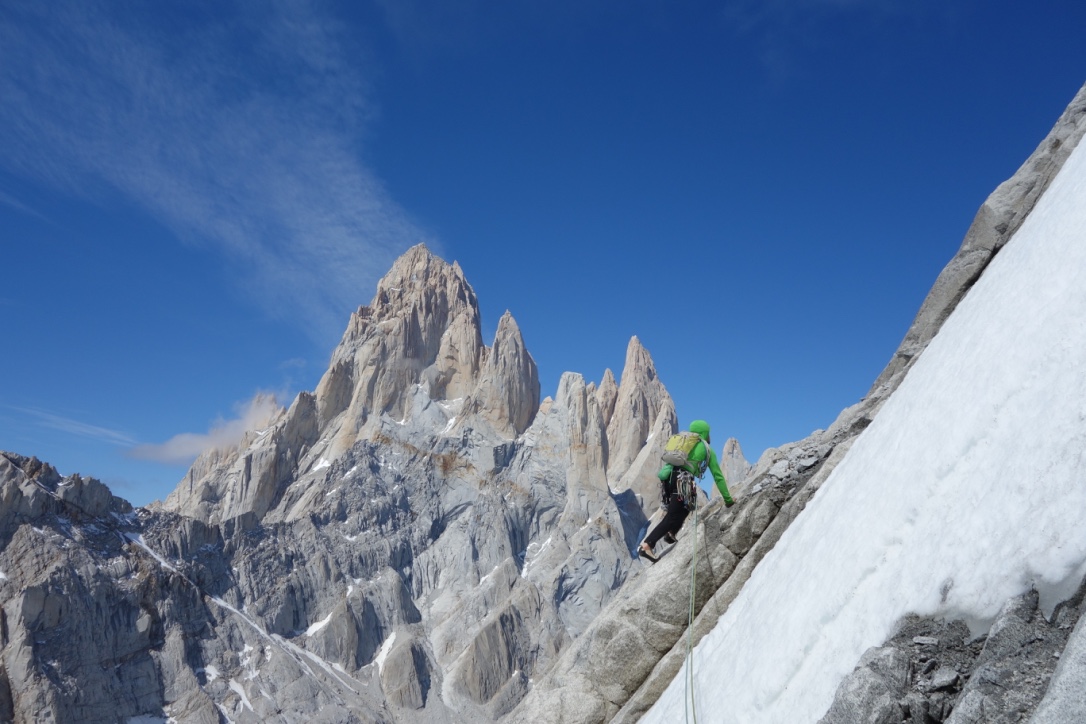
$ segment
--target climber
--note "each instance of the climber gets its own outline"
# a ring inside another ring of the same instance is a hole
[[[698,435],[700,439],[690,452],[689,461],[685,466],[675,466],[665,463],[658,474],[661,483],[663,504],[667,507],[664,517],[639,546],[639,555],[656,563],[654,548],[660,538],[671,544],[676,542],[675,534],[681,529],[689,512],[696,503],[696,488],[692,484],[687,495],[691,500],[685,500],[679,491],[680,476],[687,473],[698,479],[708,468],[727,508],[735,505],[716,456],[710,445],[710,426],[705,420],[694,420],[689,427],[690,432]]]

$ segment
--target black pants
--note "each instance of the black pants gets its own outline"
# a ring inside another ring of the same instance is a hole
[[[665,516],[661,521],[649,534],[644,541],[653,550],[659,539],[669,533],[675,536],[682,527],[689,513],[684,502],[675,493],[676,488],[675,481],[675,472],[673,472],[671,479],[664,485],[665,495],[667,499],[667,506]]]

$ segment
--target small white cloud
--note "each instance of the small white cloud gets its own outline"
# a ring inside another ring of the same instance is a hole
[[[160,444],[147,444],[134,447],[127,454],[134,458],[174,465],[189,465],[203,452],[214,449],[224,449],[237,445],[246,432],[267,427],[282,410],[274,395],[261,392],[252,399],[239,407],[238,416],[229,420],[217,419],[207,433],[181,433]]]

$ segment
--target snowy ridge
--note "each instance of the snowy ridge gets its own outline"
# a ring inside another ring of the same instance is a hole
[[[278,635],[269,633],[248,616],[218,597],[208,597],[215,603],[240,618],[267,640],[271,642],[290,656],[311,676],[316,677],[316,672],[308,665],[304,659],[308,659],[351,691],[356,691],[355,682],[344,674],[341,670],[318,656],[298,646]]]
[[[162,556],[148,546],[140,535],[125,534],[126,539],[138,545],[154,558],[162,567],[180,576],[200,591],[207,598],[222,608],[230,612],[245,622],[260,635],[292,658],[311,676],[316,677],[316,672],[307,664],[306,659],[315,664],[350,691],[357,693],[356,682],[344,673],[341,667],[335,666],[318,656],[298,646],[278,635],[269,633],[249,616],[219,597],[210,596],[166,561]],[[327,624],[331,618],[331,613],[326,619],[311,626],[307,634],[311,635]],[[221,675],[213,666],[206,666],[205,671],[212,675],[211,681]],[[247,697],[244,701],[248,709],[252,709]],[[231,689],[237,683],[231,679]]]
[[[234,691],[239,697],[243,706],[250,711],[254,711],[251,703],[242,685],[233,679],[230,679],[228,685],[230,690]]]
[[[392,649],[396,639],[396,633],[392,632],[383,643],[376,657],[374,662],[377,666],[379,672],[383,670],[383,666],[388,656]]]
[[[325,618],[309,626],[305,632],[305,636],[312,636],[327,626],[330,622],[334,613],[334,612],[328,614]]]
[[[129,542],[134,543],[141,548],[156,560],[161,567],[188,580],[180,571],[159,554],[148,546],[140,534],[128,534],[126,533],[122,536]]]
[[[695,648],[696,710],[722,722],[815,722],[827,711],[838,685],[869,647],[883,643],[906,613],[964,619],[985,628],[1008,598],[1036,586],[1048,608],[1086,573],[1086,485],[1086,378],[1080,364],[1086,344],[1086,151],[1079,145],[1016,234],[952,314],[900,386],[804,510],[756,570],[715,629]],[[644,719],[645,723],[683,721],[686,681],[679,675]]]

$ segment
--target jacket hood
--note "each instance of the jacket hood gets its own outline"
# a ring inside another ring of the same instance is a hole
[[[701,438],[707,442],[710,442],[710,428],[709,423],[703,420],[696,420],[690,423],[689,429],[690,431],[698,434]]]

